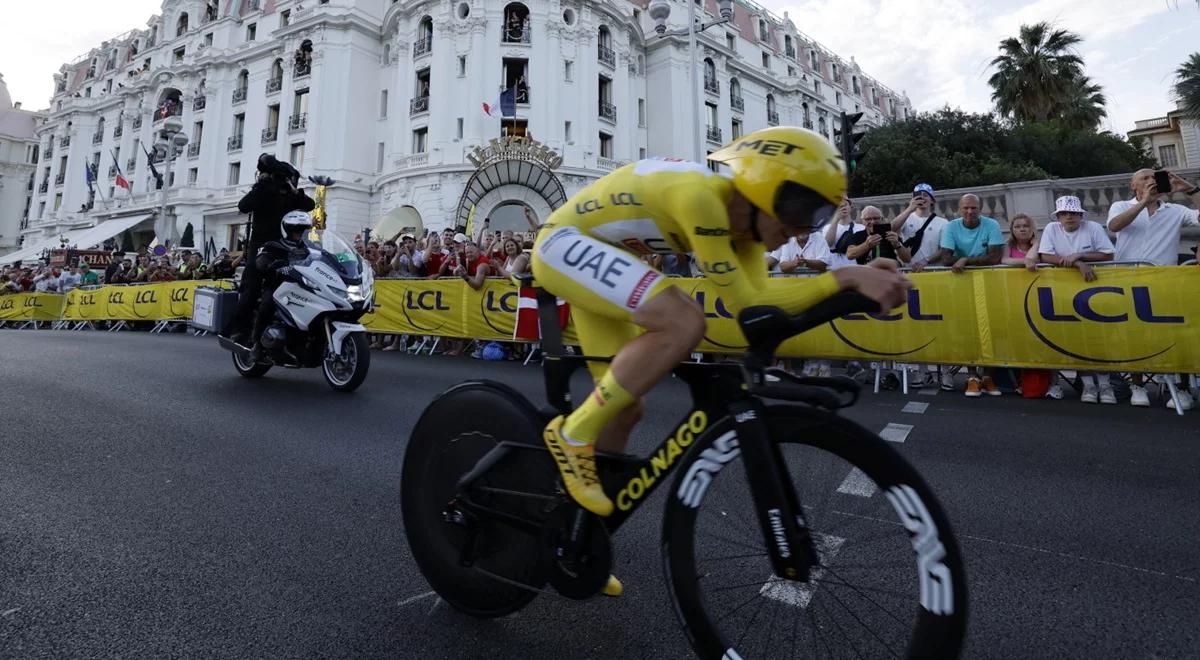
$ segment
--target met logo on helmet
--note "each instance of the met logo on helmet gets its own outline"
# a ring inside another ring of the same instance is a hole
[[[735,153],[740,152],[745,149],[750,149],[766,156],[789,155],[795,151],[801,150],[805,147],[778,140],[770,140],[761,139],[747,140],[738,143],[735,147]]]

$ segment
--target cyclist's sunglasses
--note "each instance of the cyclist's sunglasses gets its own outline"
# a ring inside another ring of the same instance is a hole
[[[836,211],[837,205],[830,203],[825,197],[805,186],[789,181],[782,184],[777,192],[774,207],[774,216],[784,224],[795,229],[814,231],[826,224]]]

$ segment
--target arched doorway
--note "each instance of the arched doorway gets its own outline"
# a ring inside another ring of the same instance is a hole
[[[492,140],[486,147],[478,147],[469,157],[478,168],[468,181],[460,198],[454,225],[464,228],[474,208],[476,224],[496,213],[491,229],[527,230],[528,226],[524,219],[524,208],[530,208],[540,224],[550,213],[567,201],[563,184],[553,172],[561,163],[562,159],[558,154],[539,142],[525,137],[510,137]],[[517,221],[513,226],[498,226],[502,222],[506,224]]]

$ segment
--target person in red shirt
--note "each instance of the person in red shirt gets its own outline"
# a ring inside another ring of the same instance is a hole
[[[453,273],[466,281],[471,288],[478,290],[482,288],[485,279],[493,269],[489,258],[481,253],[478,247],[475,243],[468,241],[463,245],[463,252],[459,259],[459,264]]]

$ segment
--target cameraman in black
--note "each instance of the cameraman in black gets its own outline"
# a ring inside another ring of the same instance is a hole
[[[263,275],[258,266],[256,256],[267,243],[282,239],[281,222],[284,215],[293,210],[308,212],[315,208],[314,200],[298,189],[300,174],[291,164],[278,160],[270,154],[262,154],[257,162],[258,178],[251,190],[239,201],[238,211],[251,214],[251,226],[246,249],[237,310],[234,318],[226,332],[237,344],[247,345],[257,303],[261,294]]]

